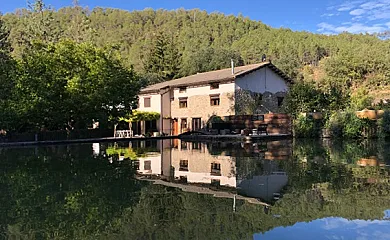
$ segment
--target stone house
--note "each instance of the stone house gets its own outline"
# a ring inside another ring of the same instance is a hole
[[[203,128],[212,116],[247,115],[269,113],[267,112],[280,113],[284,98],[289,88],[291,81],[285,74],[270,62],[266,62],[244,66],[235,67],[232,61],[232,67],[225,69],[197,74],[152,85],[142,89],[139,95],[138,111],[150,111],[157,112],[161,114],[160,120],[149,123],[145,123],[142,132],[149,128],[153,129],[166,134],[176,135],[191,130],[195,131]]]

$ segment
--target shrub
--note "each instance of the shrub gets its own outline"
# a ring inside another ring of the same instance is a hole
[[[317,137],[319,136],[319,132],[318,121],[315,120],[310,116],[307,117],[303,115],[299,115],[297,119],[294,122],[294,128],[295,136],[299,138],[304,138],[302,137],[310,138]]]
[[[344,113],[344,126],[343,137],[348,138],[357,138],[362,137],[363,129],[365,126],[365,119],[360,119],[356,116],[355,112],[349,111]]]
[[[329,130],[331,137],[342,137],[343,135],[343,133],[344,123],[342,114],[339,112],[335,112],[331,114],[326,124],[326,128]]]
[[[351,95],[351,100],[350,104],[352,109],[357,110],[361,110],[365,108],[369,108],[371,106],[373,99],[369,94],[368,90],[367,90],[363,88],[359,88],[356,92]]]
[[[383,137],[387,138],[390,137],[390,111],[388,110],[387,109],[384,113],[383,117],[379,122],[379,134]]]
[[[374,122],[368,119],[361,119],[357,117],[355,111],[347,111],[345,112],[334,112],[329,118],[326,124],[326,128],[329,130],[331,137],[356,138],[365,137],[363,133],[366,132],[365,130],[374,128],[375,126]]]

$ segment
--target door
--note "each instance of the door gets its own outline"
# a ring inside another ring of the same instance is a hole
[[[197,131],[201,129],[201,118],[193,118],[192,121],[192,129],[193,131]]]
[[[177,136],[179,134],[178,127],[178,121],[177,119],[173,119],[172,122],[172,135]]]

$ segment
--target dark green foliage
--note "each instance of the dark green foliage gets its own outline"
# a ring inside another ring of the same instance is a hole
[[[0,236],[5,237],[4,233],[10,238],[15,236],[32,239],[83,239],[87,238],[94,239],[101,233],[105,231],[110,223],[130,206],[136,203],[139,197],[137,193],[144,185],[133,178],[135,172],[133,167],[129,161],[110,163],[107,158],[91,156],[90,147],[81,146],[69,147],[47,147],[39,150],[29,149],[11,149],[0,151],[1,165],[0,189],[2,193],[0,199],[3,203],[0,207]]]
[[[140,85],[137,77],[132,70],[124,68],[113,50],[104,50],[87,43],[78,44],[71,41],[61,41],[51,44],[35,43],[22,55],[22,59],[18,61],[18,68],[14,77],[16,84],[14,94],[8,99],[12,105],[15,112],[12,123],[0,122],[0,129],[5,128],[9,130],[27,131],[34,130],[71,130],[75,128],[86,128],[95,119],[103,120],[107,119],[116,120],[126,115],[134,106]]]
[[[13,104],[11,99],[14,92],[16,83],[14,78],[15,74],[16,62],[12,59],[11,54],[12,50],[13,50],[9,41],[9,31],[0,18],[0,107],[1,111],[0,116],[0,120],[7,128],[12,121],[14,114]],[[0,125],[0,131],[2,128]]]
[[[314,117],[309,116],[299,115],[294,121],[294,136],[300,138],[310,138],[319,137],[320,135],[322,125],[323,125],[321,120],[316,120],[312,118]]]
[[[152,47],[150,51],[145,58],[144,65],[144,70],[147,75],[151,80],[149,80],[149,84],[152,84],[164,81],[173,79],[179,76],[180,67],[181,61],[181,57],[178,51],[177,46],[175,39],[164,34],[160,33],[155,36]]]
[[[361,119],[357,117],[355,111],[350,110],[343,112],[334,112],[329,118],[326,124],[326,128],[329,129],[331,136],[341,138],[339,137],[348,138],[374,137],[364,133],[369,132],[370,129],[376,129],[376,123],[368,119]]]
[[[348,102],[348,96],[339,88],[335,86],[331,86],[325,89],[320,89],[316,87],[314,83],[310,82],[303,82],[299,81],[291,86],[290,90],[286,98],[284,105],[286,112],[287,112],[295,116],[300,113],[321,112],[325,112],[335,110],[343,109],[347,106]]]
[[[189,53],[183,57],[183,62],[181,71],[181,75],[185,76],[208,71],[217,70],[229,67],[231,64],[231,59],[233,59],[235,63],[235,66],[240,66],[244,64],[239,52],[237,52],[228,48],[212,47],[210,46],[199,49],[192,51],[194,52]]]
[[[318,90],[317,90],[313,84],[302,82],[296,82],[291,88],[285,100],[284,104],[287,112],[294,115],[301,113],[311,112],[316,111],[322,111],[324,103],[323,94]]]
[[[379,130],[382,137],[389,138],[390,136],[390,111],[388,110],[387,109],[384,113],[383,117],[379,122]]]

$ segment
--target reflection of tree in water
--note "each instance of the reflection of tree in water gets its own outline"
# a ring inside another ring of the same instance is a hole
[[[272,214],[266,214],[263,207],[241,202],[236,212],[232,213],[231,205],[233,201],[226,199],[219,199],[208,196],[182,192],[166,193],[174,198],[180,197],[181,203],[173,203],[163,198],[155,202],[160,207],[143,205],[142,209],[138,209],[137,215],[126,216],[132,219],[130,223],[123,225],[120,231],[123,238],[136,238],[144,235],[158,239],[173,239],[200,238],[207,236],[211,239],[242,239],[251,238],[254,232],[263,232],[279,226],[289,226],[299,222],[332,216],[343,217],[347,219],[379,219],[383,217],[383,210],[390,208],[390,201],[387,197],[389,186],[388,181],[388,171],[380,167],[368,167],[364,168],[346,164],[336,159],[331,159],[329,155],[330,149],[324,146],[313,145],[294,145],[294,158],[290,161],[281,161],[277,162],[289,175],[289,187],[283,198],[272,207]],[[246,157],[244,152],[240,157],[240,151],[235,150],[234,154],[237,159],[237,173],[247,176],[252,174],[253,168],[263,172],[265,171],[256,165],[258,159],[254,157]],[[169,219],[164,219],[163,223],[154,221],[152,225],[142,225],[138,219],[149,218],[150,209],[155,208],[160,209],[151,211],[158,216],[161,207],[165,208],[162,212],[174,212],[179,214],[171,214]],[[162,192],[155,185],[153,191]],[[133,233],[132,228],[137,228],[137,232]],[[273,214],[282,216],[276,219]]]
[[[329,144],[324,144],[320,142],[316,144],[304,141],[296,141],[294,147],[294,157],[292,161],[284,164],[284,167],[289,174],[289,185],[298,189],[305,189],[309,188],[316,183],[331,183],[332,188],[337,189],[341,189],[350,187],[358,182],[366,181],[375,175],[387,179],[388,169],[383,167],[380,163],[387,161],[382,150],[386,143],[382,141],[374,142],[332,142]],[[356,165],[362,163],[365,158],[373,157],[375,167],[363,167]],[[373,175],[367,174],[367,172],[372,172]]]
[[[1,206],[0,223],[3,234],[8,231],[8,237],[27,237],[33,239],[75,239],[87,236],[91,237],[105,230],[106,226],[124,209],[138,199],[136,193],[144,184],[133,179],[134,171],[130,162],[118,162],[111,164],[105,159],[101,157],[92,158],[89,145],[85,146],[59,147],[40,148],[37,153],[32,149],[12,149],[3,153],[0,157]]]
[[[264,170],[263,165],[264,167],[264,160],[259,157],[235,157],[236,165],[236,175],[237,179],[250,179],[254,177],[255,176],[263,175],[264,174]]]
[[[34,149],[4,150],[0,156],[0,188],[1,194],[0,219],[1,231],[10,237],[15,236],[43,239],[212,239],[245,239],[252,238],[253,233],[264,232],[279,226],[290,226],[298,222],[333,216],[349,219],[379,219],[383,217],[383,211],[390,208],[390,201],[388,197],[390,191],[389,171],[383,167],[362,167],[332,158],[330,152],[334,151],[323,145],[296,143],[294,147],[294,158],[289,161],[276,161],[289,175],[289,186],[283,197],[272,206],[270,215],[265,213],[263,207],[239,201],[234,214],[232,210],[232,199],[213,198],[213,196],[183,192],[177,189],[152,185],[134,180],[134,171],[129,161],[108,163],[107,159],[91,157],[90,146],[54,147]],[[238,171],[247,176],[253,174],[251,168],[255,168],[254,172],[265,172],[256,164],[259,159],[244,156],[237,161]],[[323,159],[315,158],[318,152]],[[281,215],[276,219],[273,214]],[[378,147],[379,151],[384,148]]]

